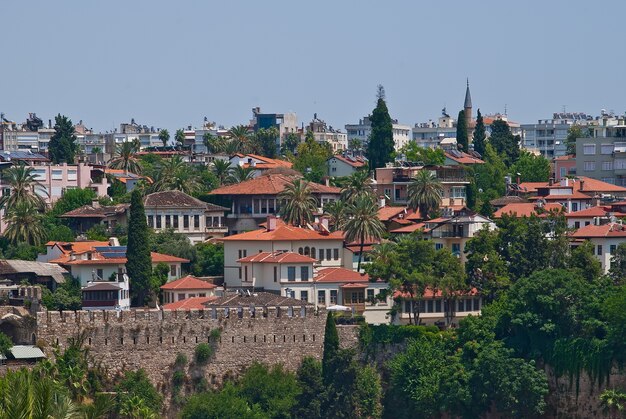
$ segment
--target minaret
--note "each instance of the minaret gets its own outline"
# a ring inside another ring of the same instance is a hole
[[[464,105],[464,111],[466,123],[467,131],[467,135],[469,143],[472,143],[473,131],[471,127],[472,115],[472,104],[470,91],[469,84],[469,79],[467,79],[467,84]]]

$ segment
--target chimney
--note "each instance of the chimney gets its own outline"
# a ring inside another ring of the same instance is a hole
[[[49,119],[48,126],[49,130],[50,129],[52,128],[52,124],[51,119]]]
[[[583,192],[584,190],[584,182],[586,182],[582,179],[580,179],[580,184],[579,191]]]
[[[91,206],[94,208],[100,208],[100,204],[98,199],[93,199],[92,202]]]
[[[276,230],[277,224],[277,218],[274,216],[270,215],[267,217],[266,228],[267,232]]]
[[[565,186],[565,187],[569,186],[569,179],[567,178],[562,178],[560,182],[560,186]]]
[[[553,186],[554,180],[554,178],[550,178],[549,181],[549,186]]]
[[[386,199],[384,195],[381,195],[379,198],[379,208],[384,208],[386,205]]]
[[[322,216],[320,220],[320,225],[321,223],[322,228],[329,232],[329,218],[326,216]]]
[[[109,245],[112,246],[120,246],[120,244],[118,238],[114,237],[110,237],[109,240]]]

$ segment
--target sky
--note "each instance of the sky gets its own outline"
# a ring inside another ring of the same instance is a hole
[[[626,1],[610,0],[602,2],[571,0],[480,1],[346,0],[288,1],[82,0],[3,0],[0,6],[2,21],[0,28],[0,110],[9,119],[22,123],[31,111],[47,121],[59,112],[98,131],[111,130],[134,117],[138,123],[173,130],[190,125],[200,127],[204,117],[226,127],[250,121],[253,106],[267,113],[297,112],[299,124],[310,122],[314,113],[338,129],[369,114],[375,106],[377,84],[383,84],[391,117],[409,125],[438,118],[444,105],[452,116],[462,109],[466,81],[469,77],[474,108],[485,114],[506,111],[511,120],[528,124],[552,116],[553,112],[585,112],[596,116],[603,109],[626,113],[626,60],[623,24]]]

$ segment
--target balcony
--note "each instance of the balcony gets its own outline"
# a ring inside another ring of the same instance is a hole
[[[445,231],[433,230],[431,234],[433,238],[461,238],[468,237],[466,233],[465,235],[463,231]]]
[[[206,233],[227,233],[228,231],[228,227],[224,226],[207,226],[205,230]]]

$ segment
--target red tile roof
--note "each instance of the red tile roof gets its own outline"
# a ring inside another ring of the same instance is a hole
[[[394,233],[399,234],[403,233],[408,234],[412,233],[421,229],[424,229],[425,225],[425,223],[415,223],[417,224],[413,224],[406,226],[401,227],[390,231],[390,233]],[[427,231],[427,229],[424,230]]]
[[[501,218],[503,214],[514,215],[518,217],[529,217],[532,215],[545,216],[548,212],[555,211],[563,211],[564,209],[562,205],[555,203],[548,203],[543,206],[543,211],[545,211],[540,214],[536,214],[538,209],[535,203],[511,203],[513,204],[508,204],[503,207],[499,209],[494,213],[493,218]]]
[[[536,193],[538,188],[546,187],[549,185],[548,182],[523,182],[519,184],[519,187],[522,191],[530,193]]]
[[[191,275],[184,276],[185,277],[169,282],[159,288],[163,290],[204,290],[213,289],[217,287],[216,285],[200,279]]]
[[[245,263],[313,263],[317,261],[316,259],[293,252],[262,252],[240,259],[236,262]]]
[[[379,220],[384,221],[388,221],[393,218],[402,213],[406,212],[407,209],[404,207],[400,207],[387,206],[379,208],[378,212],[378,216]]]
[[[334,158],[343,162],[351,166],[356,168],[360,168],[366,166],[367,162],[362,158],[357,157],[355,158],[344,157],[340,155],[335,155],[331,157],[330,158],[330,159]]]
[[[437,298],[442,296],[442,291],[438,289],[436,291],[431,288],[427,288],[423,294],[422,298],[426,299],[433,298]],[[456,292],[456,295],[461,296],[472,296],[480,294],[476,288],[472,288],[471,290],[467,291],[460,291]],[[399,298],[409,298],[410,294],[407,292],[403,292],[398,290],[394,292],[393,297],[394,299]]]
[[[357,282],[369,282],[369,275],[360,273],[355,271],[343,268],[326,268],[319,270],[314,279],[315,282],[331,283],[340,282],[350,283]]]
[[[597,193],[606,193],[617,192],[626,193],[626,188],[584,176],[579,176],[573,179],[568,179],[568,185],[561,186],[560,183],[556,183],[550,186],[548,182],[524,182],[519,185],[524,191],[531,193],[536,193],[538,188],[547,188],[549,187],[556,188],[572,186],[574,191],[586,193],[591,196]]]
[[[212,191],[210,195],[277,195],[283,191],[287,185],[293,183],[294,180],[302,178],[298,176],[279,174],[264,174],[256,178],[232,185],[223,186]],[[328,186],[310,182],[309,185],[313,194],[335,194],[339,195],[341,191],[340,188]]]
[[[572,155],[566,155],[564,156],[558,156],[553,159],[553,160],[558,161],[562,161],[575,160],[576,156]]]
[[[606,224],[597,226],[592,224],[582,227],[575,232],[571,234],[571,237],[576,238],[590,238],[613,237],[626,237],[626,226],[619,223],[608,223]]]
[[[287,241],[310,240],[343,240],[343,232],[340,231],[324,234],[314,230],[297,227],[285,224],[282,220],[277,220],[277,224],[276,229],[269,231],[266,229],[261,229],[242,233],[235,235],[225,237],[219,240],[228,241]]]
[[[569,213],[565,215],[567,219],[568,218],[580,218],[601,217],[606,216],[609,211],[606,207],[600,206],[596,206],[594,207],[586,208],[586,209]]]
[[[56,259],[48,261],[51,263],[55,263],[63,265],[117,265],[126,264],[127,260],[127,257],[113,258],[104,258],[98,252],[93,252],[92,259],[82,259],[70,260],[70,255],[68,254]],[[188,263],[189,260],[169,255],[162,254],[154,252],[151,252],[152,263]],[[80,253],[86,253],[84,251]]]
[[[445,156],[450,159],[460,164],[484,164],[484,161],[467,153],[459,151],[460,156],[458,157],[455,156],[450,153],[446,152],[445,151]]]
[[[181,191],[175,190],[169,190],[167,191],[156,192],[146,196],[144,200],[144,206],[147,208],[186,208],[196,208],[205,209],[209,211],[226,211],[230,209],[224,207],[202,201],[191,196]]]
[[[260,163],[255,163],[255,167],[258,169],[269,169],[281,167],[291,168],[293,163],[278,159],[274,159],[263,156],[252,154],[242,155],[241,153],[236,155],[241,158],[249,157],[262,162]],[[250,167],[250,163],[244,163],[243,167]]]
[[[215,300],[220,297],[212,296],[207,297],[193,297],[171,303],[165,304],[161,307],[165,310],[191,310],[195,309],[198,310],[202,310],[207,308],[205,304],[208,302]]]

